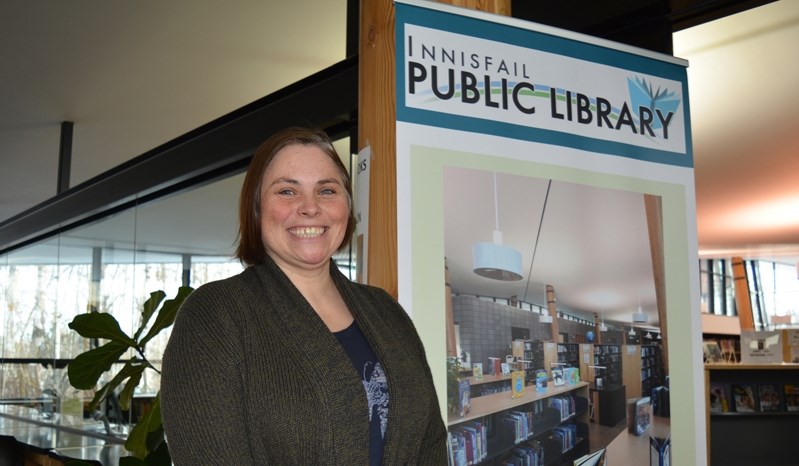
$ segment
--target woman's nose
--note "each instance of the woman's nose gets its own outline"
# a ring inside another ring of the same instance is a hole
[[[299,211],[300,215],[313,216],[317,215],[320,211],[319,205],[316,199],[312,197],[304,197],[299,207]]]

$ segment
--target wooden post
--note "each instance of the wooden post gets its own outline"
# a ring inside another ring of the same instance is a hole
[[[741,331],[755,331],[749,287],[744,262],[742,258],[734,256],[731,260],[734,283],[735,301],[741,329]]]
[[[550,285],[546,285],[546,289],[547,305],[550,315],[552,319],[551,328],[551,336],[553,342],[559,342],[559,331],[557,311],[555,294],[554,287]]]
[[[360,0],[359,64],[358,141],[359,150],[371,145],[369,217],[368,233],[369,239],[367,283],[380,287],[396,298],[398,294],[397,273],[396,175],[396,140],[395,117],[396,112],[395,91],[395,27],[393,3],[389,0]]]
[[[645,194],[644,199],[651,258],[659,322],[661,334],[663,367],[665,374],[669,374],[667,308],[666,300],[664,256],[663,247],[662,199],[658,196]]]
[[[396,113],[395,20],[393,2],[389,0],[361,0],[360,5],[358,135],[358,148],[371,147],[372,159],[370,169],[370,206],[368,232],[369,236],[368,267],[367,283],[383,288],[394,297],[398,297],[396,198],[396,138],[395,117]],[[454,0],[440,2],[509,16],[511,0]]]
[[[599,314],[595,312],[594,315],[594,326],[595,340],[594,344],[601,344],[601,326],[599,318]]]

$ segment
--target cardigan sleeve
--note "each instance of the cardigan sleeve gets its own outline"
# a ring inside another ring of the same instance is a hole
[[[217,288],[201,287],[188,298],[179,312],[164,355],[161,385],[162,419],[171,456],[175,465],[244,465],[253,464],[245,418],[242,390],[241,360],[244,353],[241,347],[242,336],[231,318],[222,311],[230,306],[230,295]]]

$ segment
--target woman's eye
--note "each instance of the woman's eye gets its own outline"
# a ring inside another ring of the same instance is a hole
[[[278,195],[285,196],[293,195],[294,193],[294,191],[290,189],[283,189],[278,191]]]
[[[336,194],[336,191],[334,189],[330,188],[323,188],[320,192],[320,194],[325,195],[332,195]]]

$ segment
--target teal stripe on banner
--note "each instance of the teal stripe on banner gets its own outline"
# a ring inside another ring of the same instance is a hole
[[[612,155],[650,162],[693,168],[692,156],[685,154],[646,148],[633,145],[586,137],[573,134],[535,128],[482,119],[467,117],[412,108],[404,108],[401,113],[398,109],[397,119],[422,125],[485,134],[565,147],[592,152]]]

